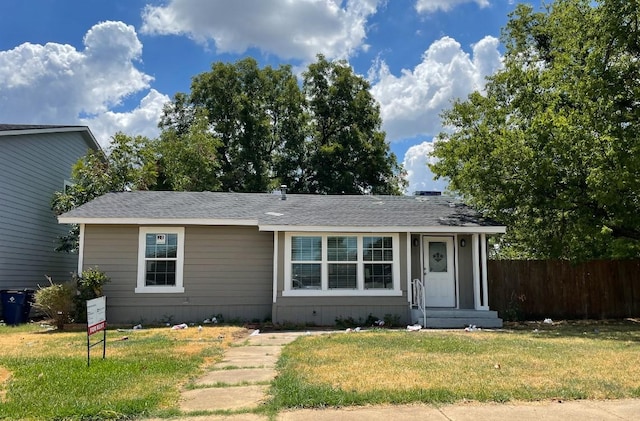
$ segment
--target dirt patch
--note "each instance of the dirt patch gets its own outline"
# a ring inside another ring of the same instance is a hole
[[[11,377],[12,373],[4,367],[0,366],[0,402],[6,401],[5,400],[6,394],[6,384]]]

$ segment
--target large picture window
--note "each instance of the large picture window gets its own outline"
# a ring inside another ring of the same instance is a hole
[[[286,235],[285,295],[316,295],[320,294],[337,295],[391,295],[400,293],[398,254],[399,239],[396,234],[367,235],[361,234],[291,234]]]
[[[152,227],[141,227],[139,237],[138,270],[138,278],[136,292],[141,293],[165,293],[184,292],[183,283],[184,235],[184,228]]]

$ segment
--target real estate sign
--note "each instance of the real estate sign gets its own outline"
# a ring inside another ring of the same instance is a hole
[[[105,329],[106,329],[106,297],[103,296],[87,301],[87,327],[89,336]]]
[[[87,355],[88,367],[90,364],[90,350],[92,347],[101,343],[103,344],[103,360],[106,355],[106,297],[102,296],[91,300],[87,300],[86,304],[87,306]],[[101,331],[103,331],[103,339],[91,345],[90,339],[91,335]]]

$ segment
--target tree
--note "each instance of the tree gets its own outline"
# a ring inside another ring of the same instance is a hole
[[[297,184],[297,169],[304,155],[303,150],[305,119],[303,107],[304,99],[289,66],[281,66],[277,69],[267,67],[260,69],[254,59],[247,58],[234,63],[214,63],[210,71],[193,77],[190,96],[182,93],[176,95],[173,102],[165,108],[160,127],[165,131],[170,130],[179,135],[193,123],[196,113],[203,111],[208,120],[210,133],[221,142],[217,146],[219,165],[217,176],[220,183],[219,189],[226,191],[257,192],[270,190],[282,183]]]
[[[303,88],[308,102],[307,107],[311,122],[308,155],[309,166],[305,190],[314,193],[363,194],[367,193],[384,194],[400,194],[403,185],[399,176],[401,169],[394,154],[390,152],[389,146],[381,129],[381,121],[379,107],[369,91],[370,85],[365,79],[355,74],[345,61],[328,62],[323,55],[319,55],[317,62],[311,64],[304,74]]]
[[[441,134],[443,141],[437,142],[433,154],[440,160],[431,166],[436,175],[450,179],[450,189],[459,194],[469,203],[509,227],[500,248],[502,255],[511,257],[579,259],[640,256],[640,111],[640,53],[639,2],[624,0],[557,0],[543,12],[534,12],[531,6],[521,3],[513,13],[502,35],[506,50],[503,69],[489,78],[484,93],[475,92],[443,114],[443,125],[454,128],[452,132]]]
[[[113,138],[106,155],[101,152],[91,151],[75,163],[72,169],[71,178],[72,184],[63,191],[55,192],[51,204],[52,209],[56,215],[67,212],[97,197],[109,192],[132,190],[147,190],[155,185],[157,177],[156,159],[150,140],[142,136],[131,137],[118,132]],[[55,250],[68,252],[76,250],[79,232],[77,226],[71,226],[68,234],[60,239],[60,244]]]
[[[160,127],[171,136],[181,136],[189,130],[199,112],[205,112],[210,133],[220,141],[217,148],[219,163],[217,177],[222,191],[257,192],[269,191],[282,184],[286,184],[291,192],[312,193],[348,193],[352,194],[375,193],[399,194],[403,186],[400,168],[380,128],[379,108],[369,91],[368,83],[343,62],[331,63],[319,55],[318,62],[310,65],[301,89],[289,66],[259,68],[255,59],[247,58],[234,63],[214,63],[210,71],[193,77],[190,94],[179,93],[165,108]]]
[[[221,143],[208,129],[208,122],[203,112],[193,116],[193,121],[183,131],[177,127],[169,127],[162,132],[160,138],[154,145],[158,158],[159,175],[158,182],[154,189],[163,190],[186,191],[215,191],[220,189],[220,183],[218,173],[220,166],[217,150]]]

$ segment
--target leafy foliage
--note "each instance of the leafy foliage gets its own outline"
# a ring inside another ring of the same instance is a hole
[[[221,142],[208,131],[206,116],[200,114],[195,116],[192,123],[182,131],[173,127],[169,127],[162,133],[156,146],[158,153],[161,171],[158,183],[154,189],[164,189],[178,191],[214,191],[219,189],[221,185],[217,175],[220,165],[217,152]]]
[[[80,276],[74,275],[73,280],[77,291],[74,297],[75,314],[74,321],[78,323],[83,323],[87,321],[87,314],[86,301],[103,296],[103,286],[110,281],[110,278],[96,267],[90,267],[82,272]]]
[[[368,83],[343,62],[329,62],[322,56],[318,56],[318,61],[308,66],[301,89],[289,66],[258,68],[255,59],[247,58],[234,63],[213,63],[211,71],[194,76],[190,94],[178,93],[166,107],[160,124],[164,137],[185,134],[196,122],[196,116],[207,116],[209,133],[220,142],[217,147],[219,166],[216,175],[219,184],[218,189],[224,191],[257,192],[269,191],[281,184],[287,184],[290,192],[317,193],[359,194],[368,193],[399,194],[403,186],[401,169],[380,128],[379,108],[369,91]]]
[[[295,184],[296,171],[301,158],[305,130],[304,99],[289,65],[274,69],[268,66],[260,70],[255,59],[247,58],[233,64],[218,62],[213,64],[210,71],[194,76],[190,96],[180,92],[174,97],[174,101],[166,106],[160,125],[163,130],[163,138],[168,134],[179,136],[190,131],[194,125],[209,131],[210,135],[216,139],[218,166],[212,174],[217,180],[209,190],[256,192],[268,191],[282,183]],[[208,125],[198,122],[196,116],[206,118]]]
[[[73,183],[63,191],[55,192],[51,204],[52,209],[56,215],[62,214],[106,193],[111,192],[131,190],[145,190],[156,184],[157,174],[154,150],[150,140],[141,136],[128,136],[122,133],[118,133],[112,138],[112,142],[106,154],[92,151],[77,161],[72,168],[71,176]],[[79,232],[77,226],[71,226],[68,234],[60,238],[60,243],[56,251],[71,252],[77,250],[77,241]]]
[[[63,330],[64,324],[72,321],[74,311],[74,298],[76,290],[74,283],[70,281],[63,283],[54,283],[51,278],[47,277],[50,285],[45,287],[41,287],[35,291],[34,298],[34,307],[46,314],[48,318],[52,319],[59,330]]]
[[[511,228],[502,241],[499,254],[508,257],[580,259],[640,256],[640,115],[637,100],[640,96],[640,5],[638,1],[608,0],[593,2],[586,0],[558,0],[542,12],[534,12],[530,5],[522,4],[515,9],[503,33],[503,41],[506,47],[504,69],[488,79],[485,93],[475,92],[443,114],[444,125],[452,127],[454,132],[441,134],[443,140],[435,145],[434,155],[440,160],[431,167],[436,175],[450,179],[450,188],[463,196],[465,200]]]
[[[308,148],[308,181],[304,190],[315,193],[363,194],[367,193],[384,194],[400,194],[403,184],[397,175],[402,172],[394,154],[390,152],[384,133],[380,130],[381,122],[379,107],[369,91],[370,85],[365,79],[356,75],[346,62],[329,62],[320,54],[316,63],[312,63],[304,74],[303,89],[308,101],[307,106],[310,118],[310,138]]]

